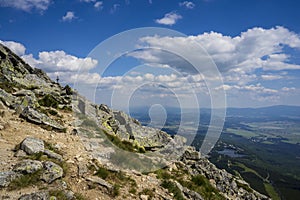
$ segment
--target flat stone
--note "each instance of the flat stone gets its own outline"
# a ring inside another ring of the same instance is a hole
[[[96,176],[89,176],[91,177],[87,177],[86,180],[91,182],[96,183],[100,185],[105,187],[110,190],[111,188],[112,190],[113,186],[101,178]]]
[[[21,144],[21,149],[25,151],[26,153],[30,155],[33,154],[41,152],[45,151],[44,150],[44,142],[41,140],[36,138],[28,137],[26,138],[25,138]]]
[[[44,154],[48,156],[50,158],[56,159],[57,160],[61,162],[63,161],[63,157],[61,155],[49,150],[45,149],[44,152]]]

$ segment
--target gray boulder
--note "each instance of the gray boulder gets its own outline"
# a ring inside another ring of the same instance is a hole
[[[48,200],[49,198],[49,193],[47,192],[35,192],[37,193],[26,194],[21,196],[18,200]]]
[[[65,129],[64,127],[46,115],[37,111],[29,106],[22,111],[21,116],[27,120],[34,123],[39,124],[41,124],[49,126],[57,130],[59,130],[61,131]]]
[[[186,199],[200,200],[204,200],[204,198],[198,193],[192,190],[187,189],[189,188],[184,187],[179,183],[176,181],[174,181],[174,184],[178,187],[182,194]]]
[[[33,154],[41,152],[45,151],[44,150],[44,142],[42,140],[30,137],[26,137],[28,138],[25,138],[21,144],[21,149],[25,151],[26,153],[30,155]]]
[[[0,99],[6,106],[11,107],[14,103],[15,99],[16,98],[2,89],[0,87]]]
[[[41,179],[48,183],[51,183],[57,179],[61,178],[63,175],[63,169],[58,165],[50,161],[45,161],[43,165],[44,165],[44,171],[41,177]]]
[[[19,172],[27,174],[31,174],[38,171],[42,169],[43,167],[42,163],[40,161],[32,160],[22,160],[21,162],[16,165],[15,165],[13,170],[16,172]]]
[[[7,171],[5,172],[0,172],[0,189],[1,187],[5,187],[9,186],[10,183],[13,179],[17,178],[18,174],[12,171]]]
[[[63,161],[63,157],[60,155],[52,151],[45,149],[44,152],[44,154],[48,156],[50,158],[56,159],[57,160],[61,162]]]
[[[86,180],[91,182],[94,183],[98,184],[105,187],[110,190],[114,187],[113,186],[101,178],[96,176],[90,176],[92,177],[87,177]]]

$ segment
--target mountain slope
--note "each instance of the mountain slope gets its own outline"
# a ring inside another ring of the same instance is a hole
[[[0,44],[0,115],[0,197],[7,199],[149,199],[268,199],[268,198],[251,189],[247,183],[239,178],[217,168],[191,147],[184,145],[185,139],[178,136],[172,137],[162,131],[152,128],[142,126],[139,122],[120,111],[113,110],[104,105],[96,105],[91,103],[67,86],[63,88],[58,84],[50,80],[44,72],[37,69],[33,69],[7,48]]]

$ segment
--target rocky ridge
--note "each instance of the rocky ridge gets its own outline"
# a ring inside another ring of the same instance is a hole
[[[192,147],[184,145],[185,139],[178,136],[172,137],[163,131],[143,126],[136,120],[121,111],[112,110],[106,105],[94,105],[67,86],[63,87],[53,81],[41,70],[32,68],[6,47],[0,44],[0,179],[0,199],[141,199],[269,199],[254,190],[242,179],[217,168]]]

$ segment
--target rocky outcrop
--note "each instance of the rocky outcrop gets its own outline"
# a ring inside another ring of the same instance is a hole
[[[71,108],[72,92],[69,87],[62,88],[60,85],[54,82],[41,70],[32,68],[16,55],[7,48],[0,44],[0,52],[1,57],[0,62],[0,101],[6,106],[13,109],[25,119],[29,121],[40,125],[46,128],[52,128],[58,131],[65,131],[65,127],[60,124],[51,115],[51,109],[65,109],[70,110]]]
[[[65,128],[54,120],[53,120],[45,114],[43,113],[41,113],[28,106],[24,108],[21,114],[21,116],[31,122],[42,125],[45,125],[52,128],[56,130],[63,131]]]

